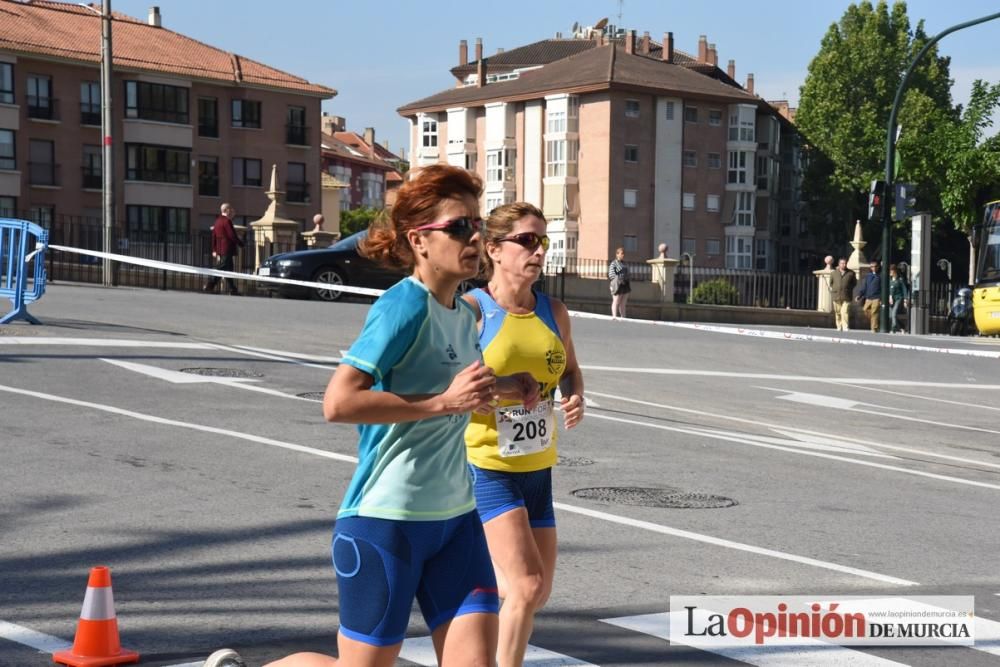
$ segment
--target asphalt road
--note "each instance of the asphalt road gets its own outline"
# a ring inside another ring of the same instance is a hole
[[[753,664],[758,665],[987,665],[1000,661],[1000,519],[1000,345],[990,340],[875,335],[851,331],[836,345],[833,330],[749,329],[711,330],[578,318],[572,324],[591,405],[581,427],[563,435],[555,481],[560,552],[554,593],[535,626],[531,665]],[[328,552],[333,518],[353,469],[355,428],[323,422],[318,401],[338,358],[359,330],[368,306],[57,285],[31,309],[44,325],[9,324],[0,331],[0,665],[50,665],[48,652],[72,640],[90,566],[110,565],[123,646],[140,651],[147,665],[199,664],[215,647],[235,646],[256,665],[294,650],[334,650],[338,599]],[[729,653],[669,644],[664,638],[670,595],[975,596],[976,647],[893,647]],[[401,664],[425,664],[422,621],[415,614]],[[649,507],[670,494],[717,508]],[[189,369],[221,369],[244,379],[193,374]],[[920,349],[884,349],[886,341]],[[992,355],[942,354],[946,349]]]

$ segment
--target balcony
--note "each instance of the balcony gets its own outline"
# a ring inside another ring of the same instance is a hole
[[[59,120],[58,109],[58,100],[47,96],[28,95],[26,97],[28,117],[33,119],[54,121]]]
[[[310,185],[304,182],[294,183],[289,181],[286,185],[286,201],[292,203],[310,203],[309,189]]]
[[[307,126],[295,124],[286,124],[286,144],[298,146],[309,146],[309,129]]]
[[[99,103],[93,103],[81,102],[81,125],[100,126],[102,121],[101,116],[101,108]]]
[[[51,162],[28,162],[28,184],[34,186],[47,186],[54,187],[59,185],[58,172],[59,166]]]
[[[84,166],[80,169],[82,170],[82,189],[102,189],[103,181],[101,172],[99,168]]]

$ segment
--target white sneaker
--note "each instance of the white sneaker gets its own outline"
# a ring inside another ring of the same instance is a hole
[[[204,662],[203,667],[247,667],[246,663],[236,651],[232,649],[224,648],[213,652]]]

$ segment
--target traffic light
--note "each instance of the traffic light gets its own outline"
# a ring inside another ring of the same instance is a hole
[[[896,182],[894,188],[895,192],[894,203],[894,220],[899,221],[905,220],[916,214],[916,209],[915,186],[912,184]]]
[[[883,210],[885,194],[885,181],[879,180],[875,180],[871,182],[869,198],[869,205],[868,218],[870,222],[881,222],[883,214]]]

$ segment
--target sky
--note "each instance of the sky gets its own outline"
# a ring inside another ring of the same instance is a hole
[[[391,150],[408,149],[408,123],[395,111],[399,106],[455,86],[449,70],[458,64],[458,41],[468,39],[471,60],[476,37],[482,37],[487,57],[500,48],[509,49],[562,33],[568,37],[574,22],[590,26],[605,16],[614,24],[661,41],[664,32],[674,32],[675,48],[696,55],[699,34],[716,44],[721,68],[734,58],[738,82],[753,72],[756,92],[767,100],[788,99],[795,106],[809,65],[830,25],[838,21],[850,3],[842,0],[764,0],[760,2],[667,0],[497,0],[491,2],[442,0],[431,3],[406,0],[285,0],[281,2],[250,2],[243,0],[160,0],[163,27],[333,88],[339,93],[323,103],[323,111],[347,118],[347,129],[359,132],[374,126],[379,143],[387,141]],[[1000,23],[999,19],[948,35],[939,44],[940,53],[951,57],[954,102],[965,103],[974,79],[1000,82]],[[985,0],[912,0],[907,3],[911,25],[923,18],[926,32],[931,36],[951,26],[998,12],[998,3]],[[113,10],[145,19],[154,0],[112,0]]]

